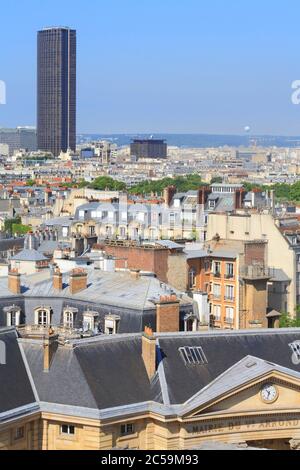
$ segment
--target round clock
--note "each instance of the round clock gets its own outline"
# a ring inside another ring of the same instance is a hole
[[[272,384],[265,384],[261,389],[261,398],[263,402],[270,404],[270,403],[274,403],[277,399],[279,394],[276,386]]]

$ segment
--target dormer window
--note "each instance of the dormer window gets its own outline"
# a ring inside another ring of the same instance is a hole
[[[107,315],[105,318],[105,334],[111,335],[116,334],[118,333],[120,320],[120,316],[116,315]]]
[[[215,202],[216,201],[213,200],[209,201],[209,207],[210,209],[214,209],[215,207]]]
[[[75,321],[75,317],[78,312],[78,309],[68,307],[64,310],[63,315],[63,323],[65,328],[68,328],[73,329],[74,327]]]
[[[42,306],[35,309],[35,324],[37,325],[46,327],[51,325],[51,316],[52,312],[51,307],[46,307]]]
[[[14,305],[9,307],[4,308],[4,312],[6,313],[6,322],[7,326],[19,326],[20,324],[20,318],[21,312],[20,307]]]
[[[96,325],[96,321],[99,315],[98,312],[92,311],[85,311],[83,315],[83,330],[86,331],[94,331]]]

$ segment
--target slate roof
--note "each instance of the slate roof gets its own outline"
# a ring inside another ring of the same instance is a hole
[[[292,363],[292,351],[289,344],[300,340],[300,329],[292,330],[274,330],[246,332],[241,331],[230,333],[225,331],[215,334],[206,334],[167,336],[158,336],[158,343],[161,350],[163,366],[170,404],[177,404],[185,402],[235,364],[250,355],[296,371],[300,373],[300,366]],[[185,365],[178,349],[185,346],[194,347],[201,347],[209,363],[201,365]]]
[[[0,364],[0,381],[1,385],[0,396],[0,414],[7,411],[23,407],[35,403],[36,399],[22,356],[17,340],[17,334],[15,330],[6,328],[7,329],[0,329],[0,341],[5,345],[6,353],[6,365]]]
[[[48,297],[81,300],[100,303],[138,310],[149,308],[154,308],[154,303],[149,299],[157,299],[159,295],[166,295],[167,293],[165,289],[157,278],[148,276],[142,276],[138,279],[133,279],[130,273],[126,272],[104,272],[99,270],[87,269],[88,274],[87,283],[87,289],[75,294],[70,293],[68,273],[63,275],[63,283],[64,287],[62,291],[54,290],[52,279],[49,271],[22,277],[23,295],[25,297],[43,298]],[[7,287],[7,278],[0,278],[0,297],[10,297]],[[189,296],[184,296],[181,300],[181,304],[191,304]]]
[[[116,337],[99,337],[89,341],[82,341],[70,347],[59,347],[54,356],[49,372],[45,373],[43,369],[43,344],[35,344],[27,340],[20,340],[20,344],[23,349],[32,374],[37,393],[40,401],[44,402],[98,409],[104,409],[117,406],[121,406],[153,400],[159,398],[159,390],[155,381],[150,384],[141,354],[141,336],[132,337],[124,335]]]
[[[186,333],[156,335],[157,341],[159,366],[154,378],[149,381],[141,354],[142,350],[141,335],[125,335],[103,336],[82,340],[75,340],[64,346],[59,346],[55,353],[49,372],[43,372],[43,346],[42,342],[17,338],[16,332],[10,328],[0,330],[0,339],[5,342],[7,349],[7,366],[0,366],[0,378],[2,385],[0,395],[0,422],[3,414],[9,410],[30,407],[34,404],[43,409],[49,408],[65,410],[65,414],[77,414],[89,416],[95,411],[100,412],[102,417],[109,417],[114,413],[135,413],[139,410],[155,410],[169,416],[173,414],[184,415],[199,406],[209,404],[210,400],[214,399],[230,390],[236,389],[256,378],[275,371],[300,379],[300,364],[294,364],[289,344],[295,341],[300,341],[300,333],[299,329],[275,330],[265,330],[190,334]],[[178,351],[181,346],[201,346],[207,358],[207,365],[185,365]]]
[[[48,259],[43,255],[36,250],[32,249],[24,249],[18,253],[14,256],[13,256],[12,260],[23,261],[43,261]]]

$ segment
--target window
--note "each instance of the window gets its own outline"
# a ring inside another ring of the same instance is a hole
[[[7,326],[18,326],[20,323],[20,310],[13,308],[11,309],[7,309],[6,320]]]
[[[213,296],[216,298],[221,298],[221,285],[219,284],[213,284]]]
[[[233,301],[234,299],[234,286],[228,285],[226,285],[225,290],[225,296],[226,300],[230,300]]]
[[[234,319],[234,308],[230,307],[226,307],[226,317],[225,321],[228,323],[233,323]]]
[[[170,228],[174,227],[175,225],[176,217],[175,213],[170,213],[169,216],[169,220]]]
[[[69,311],[66,311],[64,315],[64,326],[67,328],[73,328],[74,324],[74,316],[73,312]]]
[[[106,335],[107,334],[110,335],[117,334],[119,329],[120,317],[116,315],[107,315],[105,318],[104,330]]]
[[[61,434],[72,435],[76,434],[75,433],[75,427],[73,425],[69,425],[65,424],[63,425],[61,425]]]
[[[205,261],[204,267],[205,271],[205,272],[209,272],[211,268],[210,262],[209,261]]]
[[[121,425],[121,435],[123,436],[127,435],[134,434],[134,425],[132,424],[123,424],[125,425]]]
[[[17,326],[17,312],[13,311],[15,312],[11,312],[11,326]]]
[[[120,227],[119,231],[120,237],[124,238],[126,235],[126,231],[125,227]]]
[[[68,230],[69,232],[68,227],[62,227],[62,236],[64,237],[68,237]]]
[[[92,237],[95,233],[95,226],[90,226],[89,229],[89,233]]]
[[[221,263],[219,262],[213,262],[213,272],[214,276],[220,277],[221,273]]]
[[[208,363],[207,359],[202,348],[203,347],[181,347],[180,349],[179,347],[179,352],[186,366],[187,365],[203,365]]]
[[[191,288],[195,287],[196,281],[196,273],[194,268],[191,268],[189,271],[189,289],[193,289]]]
[[[25,428],[23,427],[19,427],[15,429],[15,434],[14,439],[17,440],[24,439],[25,435]]]
[[[219,321],[221,318],[221,306],[219,305],[214,305],[213,308],[213,314],[216,320]]]
[[[229,278],[233,278],[234,276],[234,267],[233,263],[226,263],[226,277]]]
[[[38,313],[38,325],[43,326],[47,326],[49,324],[48,319],[48,311],[44,310],[39,310]]]
[[[137,216],[136,219],[141,222],[144,222],[145,218],[145,214],[143,212],[139,212],[138,214],[137,212]]]

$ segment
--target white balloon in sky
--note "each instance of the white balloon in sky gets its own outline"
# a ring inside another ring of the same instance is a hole
[[[251,128],[249,126],[245,126],[244,130],[246,131],[244,132],[248,132],[246,133],[250,132]]]

